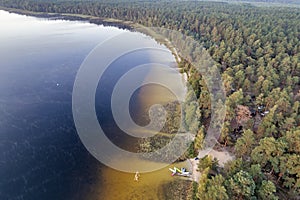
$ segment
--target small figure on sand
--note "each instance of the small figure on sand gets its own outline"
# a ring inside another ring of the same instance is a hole
[[[140,175],[138,171],[136,171],[134,179],[134,181],[139,181]]]

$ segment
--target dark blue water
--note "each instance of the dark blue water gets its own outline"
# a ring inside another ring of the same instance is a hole
[[[73,82],[78,69],[85,56],[101,41],[121,31],[115,28],[98,26],[80,22],[52,21],[17,15],[1,11],[0,16],[0,105],[0,199],[82,199],[101,178],[93,173],[101,166],[85,149],[77,136],[72,117],[71,106]]]
[[[116,28],[99,26],[83,22],[41,19],[23,16],[0,11],[0,145],[0,200],[29,199],[43,199],[47,200],[72,199],[91,199],[95,196],[101,197],[101,192],[95,195],[96,188],[104,184],[101,179],[101,168],[104,166],[90,155],[80,141],[75,128],[72,115],[72,90],[76,74],[81,64],[90,51],[99,43],[119,33],[126,31]],[[150,60],[149,56],[151,52],[144,51],[128,55],[114,62],[112,67],[106,73],[97,91],[96,98],[96,107],[97,113],[107,113],[107,115],[99,115],[99,122],[103,124],[107,135],[116,143],[124,140],[122,133],[115,125],[111,116],[109,100],[113,86],[119,77],[134,65],[146,63]]]

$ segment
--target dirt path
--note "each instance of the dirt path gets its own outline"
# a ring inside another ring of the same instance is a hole
[[[219,162],[219,166],[222,167],[224,167],[224,164],[230,160],[231,160],[235,157],[233,155],[226,150],[220,151],[212,150],[207,154],[210,155],[214,158],[217,158]],[[198,182],[201,175],[201,174],[198,170],[197,172],[199,161],[200,160],[195,160],[194,158],[192,159],[188,159],[191,164],[192,170],[191,168],[192,174],[192,180]]]

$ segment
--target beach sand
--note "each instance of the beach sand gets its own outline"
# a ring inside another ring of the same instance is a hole
[[[220,167],[224,167],[224,164],[229,161],[233,159],[235,157],[226,150],[222,151],[211,150],[213,151],[211,151],[207,154],[210,155],[214,158],[217,158],[219,163],[219,165]],[[198,182],[201,175],[201,174],[198,170],[197,172],[199,161],[201,160],[195,160],[195,158],[191,158],[193,159],[188,159],[191,164],[192,177],[191,178],[193,181]]]

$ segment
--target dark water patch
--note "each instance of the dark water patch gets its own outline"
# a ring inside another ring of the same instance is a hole
[[[1,44],[0,51],[0,162],[0,199],[46,199],[85,199],[94,186],[101,181],[101,174],[97,172],[103,166],[88,153],[77,135],[72,116],[72,90],[77,71],[85,57],[97,44],[108,37],[107,31],[111,31],[110,35],[116,33],[119,29],[106,28],[78,22],[56,21],[51,21],[16,15],[0,11],[1,18],[0,25],[3,29],[0,39]]]
[[[115,190],[123,183],[112,183],[110,178],[118,180],[120,173],[112,172],[90,155],[82,144],[77,134],[72,115],[72,91],[77,72],[82,62],[92,49],[99,43],[111,37],[124,31],[116,28],[93,25],[84,22],[66,21],[60,20],[55,16],[56,20],[49,20],[23,16],[0,11],[0,25],[3,29],[0,38],[0,173],[0,199],[36,199],[55,200],[76,199],[100,199],[103,193],[109,199],[108,191]],[[100,80],[96,95],[96,109],[99,121],[108,137],[119,146],[132,150],[132,146],[128,145],[132,138],[125,136],[113,120],[110,108],[110,101],[112,89],[119,78],[131,68],[151,61],[153,52],[145,50],[129,54],[115,61]],[[160,182],[154,181],[152,177],[169,179],[169,175],[165,171],[158,174],[150,175],[144,179],[150,181],[144,185],[155,191]],[[130,189],[134,187],[130,174],[122,175],[125,179],[120,179],[125,182]],[[122,197],[132,197],[125,188],[122,192]],[[139,197],[144,192],[141,187],[134,196]],[[138,96],[133,99],[132,103],[138,103]],[[110,177],[106,177],[107,169]],[[141,33],[138,37],[145,37]],[[141,73],[141,77],[147,75]],[[158,193],[153,192],[154,196]]]

